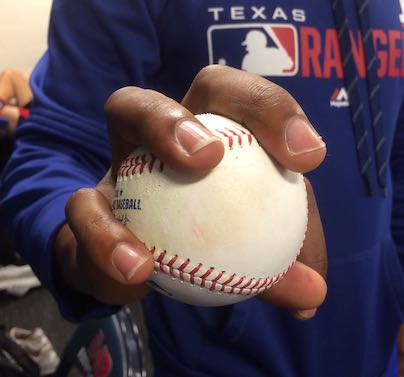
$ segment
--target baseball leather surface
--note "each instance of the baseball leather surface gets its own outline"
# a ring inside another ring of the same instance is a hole
[[[250,131],[232,120],[213,114],[203,114],[196,116],[203,124],[221,139],[225,146],[225,156],[218,166],[205,175],[195,176],[174,171],[146,150],[138,148],[124,161],[118,173],[115,195],[112,205],[115,216],[130,229],[152,251],[155,262],[155,269],[149,284],[157,290],[175,299],[194,305],[214,306],[230,304],[250,298],[268,288],[280,280],[295,261],[304,240],[307,224],[307,195],[302,175],[282,168],[266,154]]]

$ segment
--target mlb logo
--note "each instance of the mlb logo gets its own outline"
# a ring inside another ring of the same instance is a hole
[[[404,0],[400,0],[400,4],[401,12],[399,15],[400,22],[402,27],[404,27]]]
[[[255,23],[253,24],[245,24],[215,25],[210,27],[207,33],[210,64],[220,64],[232,66],[250,72],[263,76],[295,76],[298,72],[299,63],[298,58],[299,54],[297,32],[294,26],[290,24],[281,24]]]

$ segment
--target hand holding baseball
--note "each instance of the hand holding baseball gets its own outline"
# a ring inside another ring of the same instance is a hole
[[[124,88],[112,95],[106,106],[113,155],[111,170],[95,190],[89,189],[81,190],[73,195],[67,207],[69,225],[62,228],[57,237],[56,248],[57,261],[64,281],[78,291],[91,295],[104,302],[119,304],[127,303],[139,298],[147,292],[146,282],[153,270],[153,259],[150,252],[141,241],[115,218],[110,209],[117,171],[123,160],[139,145],[144,146],[173,169],[191,174],[212,169],[221,161],[225,148],[215,135],[200,124],[192,114],[208,112],[221,114],[247,126],[257,138],[264,150],[282,165],[291,170],[304,173],[318,167],[325,155],[325,145],[311,126],[298,104],[287,92],[270,82],[257,76],[226,67],[208,67],[199,73],[181,105],[158,93],[137,88]],[[292,267],[284,279],[261,295],[264,300],[296,310],[314,309],[322,303],[326,293],[326,286],[322,277],[326,271],[326,252],[321,223],[311,188],[307,182],[309,218],[306,237],[297,262]]]

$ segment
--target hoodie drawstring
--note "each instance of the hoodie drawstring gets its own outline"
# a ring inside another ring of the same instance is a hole
[[[386,139],[384,129],[380,92],[380,84],[377,73],[378,67],[378,62],[376,56],[373,39],[372,28],[370,24],[369,5],[369,0],[355,0],[360,23],[366,59],[368,96],[371,114],[376,163],[378,180],[379,185],[382,189],[385,196],[386,194],[387,157],[386,150]]]
[[[370,177],[370,170],[373,163],[369,128],[366,122],[364,114],[364,101],[360,92],[358,72],[352,50],[349,22],[343,0],[332,0],[332,5],[340,46],[344,72],[344,76],[345,84],[350,104],[351,115],[356,143],[356,147],[361,174],[366,184],[368,194],[373,195],[372,183]],[[368,4],[369,0],[355,0],[356,7],[359,21],[365,54],[367,85],[367,100],[369,104],[370,112],[370,117],[372,121],[373,139],[373,147],[375,151],[378,183],[385,195],[386,191],[386,182],[387,162],[385,141],[386,142],[383,126],[383,115],[381,110],[380,95],[380,84],[377,75],[377,62],[373,42],[372,29],[370,26]]]

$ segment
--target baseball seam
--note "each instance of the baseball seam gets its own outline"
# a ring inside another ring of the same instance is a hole
[[[194,263],[189,259],[179,259],[177,255],[169,255],[166,250],[157,251],[154,247],[149,250],[152,252],[154,260],[154,267],[155,273],[162,273],[170,276],[174,279],[178,279],[183,282],[213,291],[224,293],[240,295],[255,295],[272,286],[282,279],[290,269],[295,262],[297,257],[289,263],[286,268],[276,275],[263,278],[258,278],[243,276],[239,276],[234,273],[230,274],[222,270],[217,270],[213,267],[207,267],[200,263]]]
[[[149,250],[152,252],[154,260],[154,273],[162,273],[171,277],[209,291],[219,293],[225,293],[239,295],[255,295],[274,285],[284,277],[296,261],[298,254],[289,264],[286,268],[276,275],[262,278],[257,278],[237,275],[237,274],[215,269],[214,267],[207,267],[200,263],[195,263],[188,259],[181,259],[176,255],[171,255],[165,250],[158,251],[154,246]],[[126,179],[141,175],[147,172],[151,174],[156,169],[160,172],[164,170],[164,163],[151,153],[142,151],[138,155],[133,154],[122,163],[117,173],[117,179]],[[258,143],[253,135],[247,130],[233,126],[229,126],[224,129],[215,129],[211,131],[222,140],[226,149],[232,150],[236,147],[252,146],[254,142]]]
[[[117,175],[118,178],[126,178],[137,175],[141,175],[146,172],[152,173],[154,169],[158,169],[160,172],[164,170],[164,163],[159,160],[151,153],[142,153],[137,155],[133,155],[128,158],[123,162],[118,170]]]
[[[164,170],[164,163],[151,153],[142,152],[141,154],[133,155],[124,160],[117,172],[117,177],[121,179],[129,178],[133,176],[144,174],[146,172],[152,173],[156,168],[160,172]],[[252,134],[245,130],[234,127],[228,127],[224,130],[218,129],[213,130],[214,133],[221,138],[225,145],[226,149],[232,150],[235,146],[244,147],[247,143],[250,147],[255,140],[254,136]]]

